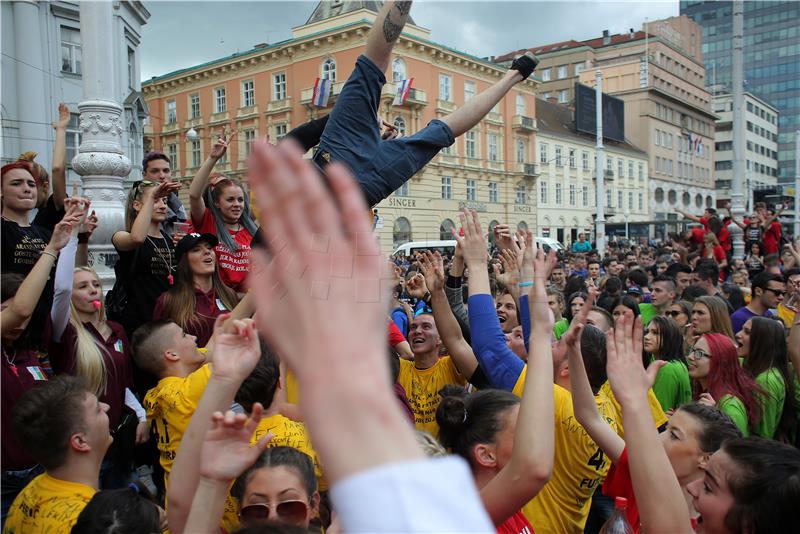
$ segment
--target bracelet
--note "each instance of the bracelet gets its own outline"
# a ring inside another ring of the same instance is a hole
[[[46,255],[50,256],[55,260],[57,261],[58,257],[57,255],[49,251],[45,250],[44,249],[41,253],[42,255]]]
[[[82,232],[77,234],[78,242],[80,244],[88,244],[90,237],[91,234],[88,232]]]
[[[532,281],[527,281],[519,282],[518,285],[520,287],[529,287],[534,286],[534,281],[530,280]]]

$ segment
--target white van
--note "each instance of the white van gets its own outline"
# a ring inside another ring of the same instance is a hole
[[[455,254],[456,240],[434,240],[432,241],[414,241],[405,243],[401,245],[393,252],[393,256],[402,256],[413,257],[419,252],[425,250],[439,251],[443,255],[451,255]],[[563,245],[553,238],[541,237],[535,237],[536,242],[547,251],[551,248],[559,251],[564,249]]]

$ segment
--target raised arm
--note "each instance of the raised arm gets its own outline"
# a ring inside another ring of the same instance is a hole
[[[420,265],[428,288],[431,293],[431,303],[437,330],[452,359],[463,376],[470,378],[479,364],[470,346],[463,337],[461,329],[449,305],[444,289],[444,269],[442,257],[438,251],[434,254],[426,250],[420,257]]]
[[[19,287],[15,296],[10,305],[0,312],[0,327],[3,332],[19,327],[32,316],[58,256],[60,250],[66,246],[70,239],[73,227],[79,223],[81,214],[73,210],[65,214],[64,218],[55,226],[51,239],[32,268]]]
[[[621,405],[631,477],[640,515],[642,525],[651,525],[654,532],[691,532],[689,511],[680,485],[660,440],[648,401],[650,379],[641,362],[643,330],[640,317],[631,323],[626,316],[618,320],[616,329],[608,331],[607,340],[608,361],[607,366],[608,376],[614,395]]]
[[[142,184],[142,195],[141,200],[134,201],[141,206],[130,231],[118,231],[112,237],[112,242],[117,249],[123,251],[128,251],[136,249],[145,242],[152,218],[152,215],[156,201],[163,197],[167,197],[171,192],[180,189],[180,183],[176,182],[164,182],[155,186],[146,186]]]
[[[552,314],[548,306],[545,288],[547,281],[548,263],[555,263],[554,253],[547,259],[542,250],[535,246],[532,233],[528,233],[527,237],[532,246],[526,251],[524,262],[527,267],[523,274],[524,291],[532,287],[529,297],[532,328],[528,366],[523,393],[521,398],[511,458],[503,468],[480,492],[486,509],[496,526],[501,524],[534,497],[550,479],[554,458],[554,430],[553,363],[550,340],[553,324]]]
[[[469,344],[471,336],[469,325],[468,313],[463,301],[463,287],[462,278],[464,271],[464,263],[460,248],[456,244],[455,253],[450,268],[445,285],[445,292],[451,309],[462,330],[462,334]]]
[[[240,385],[258,363],[261,352],[253,321],[249,319],[232,321],[224,332],[224,325],[228,316],[222,315],[217,318],[214,328],[215,345],[212,353],[211,376],[181,442],[172,470],[167,496],[170,531],[178,534],[184,531],[184,525],[187,521],[199,483],[208,488],[226,482],[201,474],[210,467],[201,461],[201,452],[206,434],[212,427],[212,413],[226,411],[230,406]],[[218,518],[207,525],[217,526],[222,515],[221,509]],[[230,480],[222,493],[223,507]],[[187,525],[186,532],[198,532]],[[252,435],[252,430],[246,443],[249,447],[249,439]]]
[[[78,235],[78,245],[75,260],[75,267],[88,266],[88,244],[92,234],[97,227],[99,222],[94,209],[81,226]]]
[[[70,117],[70,113],[68,108],[65,104],[60,103],[58,109],[59,115],[59,119],[52,123],[55,133],[55,139],[51,170],[51,179],[53,200],[55,207],[59,210],[63,208],[64,202],[67,197],[66,184],[66,130]]]
[[[210,175],[215,165],[225,154],[229,144],[235,136],[236,132],[229,134],[225,132],[218,137],[212,148],[211,152],[194,177],[189,187],[190,211],[191,220],[196,227],[201,224],[206,207],[203,197],[203,193],[207,187]]]
[[[700,223],[701,221],[701,217],[691,214],[681,209],[676,207],[675,211],[684,217],[693,221],[696,222]]]
[[[404,532],[423,528],[433,531],[492,530],[466,465],[458,459],[427,460],[388,385],[388,360],[385,356],[386,313],[392,278],[364,213],[368,210],[361,189],[345,168],[335,162],[326,167],[326,185],[321,181],[318,171],[287,143],[277,147],[257,142],[253,154],[258,164],[250,178],[259,206],[269,255],[254,249],[251,275],[259,306],[256,317],[271,346],[280,353],[300,384],[300,407],[331,486],[330,494],[344,532],[389,531]],[[288,243],[292,254],[278,253]],[[384,11],[401,4],[386,3]]]
[[[53,341],[59,342],[69,321],[71,296],[73,284],[73,274],[76,263],[76,255],[78,247],[78,233],[85,222],[86,211],[90,205],[90,201],[73,196],[65,201],[68,211],[81,213],[81,220],[72,228],[71,237],[68,243],[62,250],[56,266],[53,303],[50,314],[52,326],[51,335]]]

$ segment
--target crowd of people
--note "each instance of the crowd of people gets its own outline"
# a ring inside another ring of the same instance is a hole
[[[619,497],[627,498],[626,517],[635,532],[774,533],[800,529],[800,244],[782,241],[776,212],[763,205],[741,223],[707,209],[698,226],[658,244],[612,244],[597,252],[583,235],[568,251],[543,250],[530,233],[499,224],[488,237],[476,212],[464,209],[453,255],[427,250],[413,257],[383,257],[373,231],[370,207],[383,199],[480,119],[537,65],[532,54],[521,55],[502,79],[459,109],[406,138],[380,128],[377,106],[394,45],[408,17],[411,2],[386,2],[330,115],[295,128],[281,143],[254,142],[245,183],[214,172],[232,137],[221,133],[190,186],[186,210],[164,153],[146,154],[142,179],[128,191],[124,228],[113,229],[116,282],[107,295],[89,262],[88,244],[100,221],[87,198],[67,194],[65,171],[67,108],[61,105],[50,174],[29,152],[2,168],[2,516],[4,533],[405,532],[500,532],[510,534],[599,532]],[[748,243],[746,259],[733,258],[729,224],[741,225]],[[250,212],[250,197],[257,199],[259,217]]]

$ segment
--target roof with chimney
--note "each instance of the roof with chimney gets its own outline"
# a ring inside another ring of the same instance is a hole
[[[535,54],[538,55],[585,47],[595,49],[627,43],[645,39],[645,31],[637,31],[600,37],[582,41],[569,40],[551,44],[514,51],[500,56],[493,57],[492,60],[498,63],[509,61],[527,51],[531,51]],[[654,34],[651,31],[650,38],[655,38]]]
[[[536,104],[536,111],[537,125],[539,129],[539,135],[545,135],[549,134],[560,137],[569,138],[578,138],[589,143],[595,143],[595,136],[577,131],[575,127],[574,110],[569,106],[556,103],[537,97]],[[606,147],[632,152],[639,156],[646,155],[645,151],[628,142],[621,143],[605,137],[603,142]]]
[[[306,22],[306,24],[310,24],[322,21],[340,15],[364,9],[378,13],[384,3],[379,0],[321,0]],[[410,14],[408,18],[408,23],[415,24]]]

